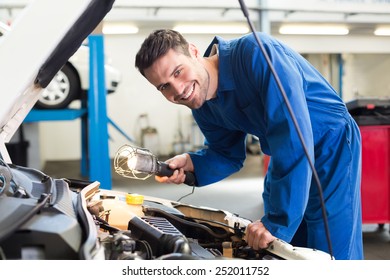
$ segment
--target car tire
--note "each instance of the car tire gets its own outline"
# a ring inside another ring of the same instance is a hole
[[[81,87],[79,78],[75,70],[69,64],[65,64],[61,70],[53,77],[53,79],[39,98],[35,105],[36,108],[45,109],[62,109],[68,107],[73,100],[78,99],[81,93]]]

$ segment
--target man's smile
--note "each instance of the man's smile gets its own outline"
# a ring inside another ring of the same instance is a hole
[[[195,87],[195,83],[193,83],[192,88],[191,86],[187,93],[184,93],[184,96],[182,96],[181,100],[187,100],[191,97],[194,92]]]

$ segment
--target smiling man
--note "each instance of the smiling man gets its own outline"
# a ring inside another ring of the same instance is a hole
[[[318,189],[312,177],[312,171],[288,110],[270,69],[252,33],[229,41],[216,36],[203,56],[194,44],[189,44],[181,34],[172,30],[156,30],[146,38],[136,56],[135,65],[143,76],[164,95],[168,101],[186,106],[192,110],[193,116],[205,137],[206,148],[195,152],[190,152],[175,156],[167,161],[172,169],[177,169],[171,177],[155,177],[158,182],[181,184],[185,179],[185,171],[194,172],[197,186],[205,186],[221,180],[241,169],[246,157],[246,136],[251,133],[259,138],[262,151],[271,157],[264,187],[264,215],[247,227],[247,241],[255,250],[267,247],[276,237],[295,245],[329,251]],[[286,45],[263,33],[258,33],[286,92],[306,144],[310,158],[314,163],[322,185],[334,257],[338,259],[363,259],[360,191],[361,169],[361,139],[358,127],[337,93],[318,71],[301,56]]]

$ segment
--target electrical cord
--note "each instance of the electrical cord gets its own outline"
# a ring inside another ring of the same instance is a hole
[[[313,175],[315,181],[317,186],[320,198],[321,204],[322,214],[324,221],[326,236],[328,244],[328,250],[332,260],[333,258],[333,253],[330,235],[328,221],[325,206],[323,195],[322,188],[319,178],[313,163],[310,158],[307,147],[305,143],[300,129],[297,121],[294,114],[290,103],[288,99],[279,77],[275,70],[269,57],[262,43],[257,34],[252,22],[249,17],[249,13],[244,0],[239,0],[240,5],[243,13],[258,44],[268,64],[277,84],[280,91],[283,96],[284,100],[295,127],[306,156],[310,165]]]
[[[189,193],[181,197],[176,201],[179,202],[184,198],[189,196],[193,194],[195,190],[195,186],[193,186],[192,189],[193,190]]]

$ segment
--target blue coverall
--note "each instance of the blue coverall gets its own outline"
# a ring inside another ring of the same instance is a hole
[[[272,157],[265,180],[263,196],[265,215],[260,219],[266,228],[277,238],[290,242],[301,224],[305,224],[307,242],[304,246],[328,252],[328,248],[318,188],[312,177],[312,171],[284,100],[267,63],[253,35],[249,34],[229,41],[216,36],[206,51],[205,56],[209,56],[213,45],[217,44],[219,64],[217,97],[209,100],[201,107],[192,111],[194,118],[204,135],[207,148],[190,153],[194,166],[198,186],[203,186],[219,181],[242,168],[246,155],[246,137],[249,133],[258,137],[262,152]],[[281,42],[263,33],[258,33],[285,90],[301,131],[311,159],[314,163],[322,186],[333,252],[335,259],[363,259],[360,183],[361,179],[361,138],[359,128],[349,113],[344,103],[336,92],[320,73],[300,55]]]

